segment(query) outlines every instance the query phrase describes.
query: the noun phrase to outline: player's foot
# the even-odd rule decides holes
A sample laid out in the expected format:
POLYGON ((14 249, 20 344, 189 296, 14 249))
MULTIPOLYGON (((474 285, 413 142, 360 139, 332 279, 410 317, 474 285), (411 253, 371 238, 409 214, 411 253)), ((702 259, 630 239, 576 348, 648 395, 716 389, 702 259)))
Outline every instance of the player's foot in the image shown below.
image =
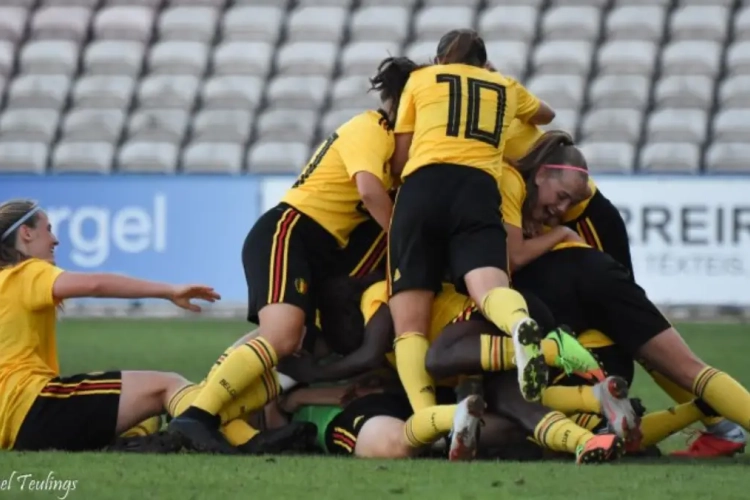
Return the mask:
POLYGON ((596 435, 584 444, 579 446, 576 453, 576 465, 602 463, 619 459, 624 452, 624 442, 614 434, 596 435))
POLYGON ((515 359, 518 372, 518 380, 522 395, 528 401, 540 401, 543 390, 547 385, 549 369, 545 361, 540 345, 543 335, 537 323, 532 318, 526 318, 518 323, 515 327, 512 336, 515 352, 515 359))
POLYGON ((143 436, 134 436, 120 437, 111 445, 104 450, 114 452, 137 453, 169 454, 179 452, 182 448, 182 443, 179 438, 165 431, 160 431, 155 433, 143 436))
POLYGON ((591 382, 596 382, 604 380, 605 376, 604 372, 596 359, 591 352, 578 342, 567 327, 561 326, 547 335, 546 338, 555 342, 558 347, 558 354, 554 366, 563 370, 569 375, 574 374, 582 378, 591 382))
POLYGON ((623 378, 616 376, 610 376, 593 387, 594 395, 600 403, 601 412, 607 420, 610 427, 617 436, 623 439, 628 450, 638 450, 642 441, 641 418, 632 402, 628 397, 628 384, 623 378))
POLYGON ((468 397, 458 404, 454 417, 454 421, 451 433, 451 441, 449 455, 449 460, 454 461, 465 461, 472 460, 476 454, 477 438, 478 429, 486 406, 482 396, 474 395, 468 397))
POLYGON ((699 437, 692 442, 688 449, 676 451, 671 454, 673 456, 695 458, 707 458, 730 457, 745 451, 746 439, 743 432, 741 436, 720 436, 706 432, 700 432, 699 437))
POLYGON ((175 436, 186 449, 203 453, 216 454, 237 454, 240 452, 228 442, 217 428, 212 428, 200 421, 190 418, 181 415, 173 419, 169 424, 167 428, 167 432, 175 436))
POLYGON ((263 431, 238 448, 243 454, 259 455, 268 454, 279 454, 287 452, 300 453, 312 451, 317 432, 317 428, 314 424, 307 422, 292 422, 289 424, 279 428, 263 431))

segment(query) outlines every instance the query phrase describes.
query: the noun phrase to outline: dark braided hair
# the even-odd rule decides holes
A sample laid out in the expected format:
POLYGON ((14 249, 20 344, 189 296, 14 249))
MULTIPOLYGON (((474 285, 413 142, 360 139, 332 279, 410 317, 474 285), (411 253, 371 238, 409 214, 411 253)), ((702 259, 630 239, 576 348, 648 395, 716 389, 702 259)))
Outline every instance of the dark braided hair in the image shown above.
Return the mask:
POLYGON ((398 107, 401 95, 410 75, 413 71, 422 67, 407 57, 387 57, 379 64, 377 73, 370 81, 371 86, 369 91, 375 91, 379 92, 379 96, 382 103, 391 100, 394 117, 398 107))
POLYGON ((450 31, 443 36, 439 42, 435 62, 441 64, 463 64, 480 67, 484 67, 487 61, 487 53, 484 41, 475 30, 467 29, 459 29, 450 31))

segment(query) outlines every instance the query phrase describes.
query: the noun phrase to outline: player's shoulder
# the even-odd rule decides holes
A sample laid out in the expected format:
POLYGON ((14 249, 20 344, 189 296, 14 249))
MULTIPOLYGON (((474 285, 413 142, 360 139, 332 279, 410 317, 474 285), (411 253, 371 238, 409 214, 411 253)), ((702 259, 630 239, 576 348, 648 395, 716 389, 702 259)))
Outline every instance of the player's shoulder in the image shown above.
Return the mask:
POLYGON ((364 133, 375 133, 392 134, 392 127, 384 111, 380 110, 368 110, 354 116, 342 125, 336 130, 336 134, 340 137, 350 136, 359 138, 364 133))
POLYGON ((525 182, 521 173, 514 167, 510 163, 503 162, 502 167, 502 179, 503 185, 517 185, 525 187, 525 182))
POLYGON ((8 277, 13 276, 20 276, 28 274, 49 271, 62 271, 51 263, 42 259, 30 258, 19 263, 0 270, 0 276, 4 276, 8 277))

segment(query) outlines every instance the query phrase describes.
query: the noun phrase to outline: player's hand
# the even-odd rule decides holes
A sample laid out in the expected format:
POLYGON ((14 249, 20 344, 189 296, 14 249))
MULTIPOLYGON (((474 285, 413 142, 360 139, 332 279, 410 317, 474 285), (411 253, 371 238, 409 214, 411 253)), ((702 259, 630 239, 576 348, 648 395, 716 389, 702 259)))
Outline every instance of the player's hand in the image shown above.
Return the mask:
POLYGON ((570 228, 566 226, 558 226, 563 233, 563 238, 562 242, 575 243, 584 243, 583 239, 581 238, 579 234, 570 228))
POLYGON ((173 303, 179 307, 194 312, 199 312, 202 310, 200 306, 191 302, 194 300, 201 300, 212 303, 221 299, 220 295, 211 287, 203 285, 184 285, 173 287, 168 299, 173 303))
POLYGON ((315 378, 318 366, 314 356, 304 351, 297 354, 288 356, 281 360, 277 366, 277 370, 281 373, 290 377, 299 383, 304 384, 310 384, 315 382, 315 378))

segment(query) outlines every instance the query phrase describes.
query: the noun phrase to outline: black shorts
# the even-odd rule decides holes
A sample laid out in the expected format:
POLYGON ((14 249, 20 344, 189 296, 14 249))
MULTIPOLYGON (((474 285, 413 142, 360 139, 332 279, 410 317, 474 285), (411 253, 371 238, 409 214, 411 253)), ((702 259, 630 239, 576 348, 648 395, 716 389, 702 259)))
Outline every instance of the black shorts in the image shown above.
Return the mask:
POLYGON ((487 173, 476 168, 447 164, 436 164, 423 167, 407 177, 397 196, 390 228, 388 248, 388 275, 391 295, 406 290, 429 290, 439 293, 447 270, 459 291, 466 293, 464 277, 468 272, 481 267, 493 267, 508 271, 505 229, 500 211, 501 197, 496 179, 487 173))
POLYGON ((350 235, 347 246, 341 252, 337 259, 337 274, 341 274, 359 278, 378 270, 384 271, 387 251, 387 236, 379 224, 373 219, 368 219, 358 225, 350 235))
POLYGON ((268 304, 281 303, 294 305, 304 310, 308 319, 314 318, 316 305, 314 291, 315 283, 330 275, 333 269, 337 254, 340 250, 335 237, 309 217, 288 204, 281 203, 261 216, 246 237, 242 251, 242 259, 248 290, 248 321, 258 323, 258 312, 268 304))
MULTIPOLYGON (((620 347, 616 345, 612 345, 599 348, 590 349, 594 355, 607 376, 621 376, 631 387, 634 377, 634 371, 635 363, 633 358, 620 347)), ((554 385, 573 386, 589 385, 589 381, 575 375, 567 376, 560 370, 555 370, 550 373, 550 379, 554 385)))
POLYGON ((76 375, 52 379, 43 389, 32 405, 21 426, 13 449, 21 451, 57 450, 70 451, 85 451, 102 449, 113 442, 117 435, 116 430, 122 382, 121 371, 111 371, 76 375))

